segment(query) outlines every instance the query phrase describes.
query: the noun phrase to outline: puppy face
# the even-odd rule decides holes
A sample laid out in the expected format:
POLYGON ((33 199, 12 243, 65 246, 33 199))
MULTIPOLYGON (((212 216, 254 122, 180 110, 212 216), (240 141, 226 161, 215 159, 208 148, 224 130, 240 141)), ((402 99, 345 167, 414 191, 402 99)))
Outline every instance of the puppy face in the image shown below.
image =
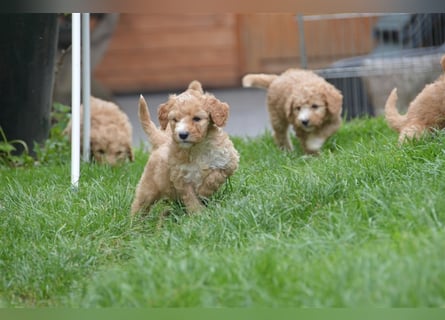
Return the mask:
POLYGON ((297 89, 295 94, 290 96, 285 107, 287 114, 289 123, 293 124, 294 127, 299 128, 307 132, 311 132, 323 126, 325 122, 334 117, 339 117, 341 113, 343 100, 343 96, 336 88, 326 82, 322 86, 297 89))
POLYGON ((229 106, 225 103, 221 102, 212 95, 203 92, 201 85, 198 81, 192 81, 189 86, 187 91, 177 96, 173 94, 166 103, 160 105, 158 111, 158 118, 162 129, 166 129, 167 126, 170 126, 174 141, 181 147, 188 148, 204 140, 211 129, 224 126, 227 120, 229 112, 229 106))
POLYGON ((168 120, 172 133, 174 141, 178 143, 180 147, 187 148, 202 141, 206 137, 210 121, 208 112, 204 109, 201 101, 195 97, 191 97, 185 101, 178 100, 168 114, 168 120))
POLYGON ((321 126, 325 120, 327 116, 328 110, 326 103, 323 99, 312 99, 304 101, 298 100, 300 99, 296 99, 291 102, 289 109, 289 122, 293 124, 295 127, 300 128, 306 132, 310 132, 321 126))
POLYGON ((114 166, 123 163, 128 159, 133 162, 134 158, 131 146, 118 143, 114 141, 108 141, 102 140, 99 142, 92 139, 90 148, 91 150, 91 156, 97 163, 102 164, 108 164, 114 166))

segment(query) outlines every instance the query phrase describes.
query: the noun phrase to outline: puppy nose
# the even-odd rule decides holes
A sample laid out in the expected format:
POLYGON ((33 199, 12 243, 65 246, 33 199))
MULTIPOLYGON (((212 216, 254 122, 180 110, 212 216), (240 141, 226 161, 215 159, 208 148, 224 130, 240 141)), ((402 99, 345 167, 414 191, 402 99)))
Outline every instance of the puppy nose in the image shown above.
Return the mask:
POLYGON ((179 134, 179 138, 183 140, 188 139, 186 138, 190 135, 189 134, 188 132, 182 132, 180 133, 179 134))
POLYGON ((301 120, 302 125, 304 126, 308 126, 309 122, 309 120, 305 119, 306 120, 301 120))

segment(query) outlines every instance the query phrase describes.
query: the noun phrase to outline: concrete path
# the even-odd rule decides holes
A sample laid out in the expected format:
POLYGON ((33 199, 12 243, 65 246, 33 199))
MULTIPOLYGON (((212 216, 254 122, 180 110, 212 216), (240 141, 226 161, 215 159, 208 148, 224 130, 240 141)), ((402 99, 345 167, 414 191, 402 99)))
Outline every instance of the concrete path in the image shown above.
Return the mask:
MULTIPOLYGON (((225 130, 229 135, 243 137, 254 137, 265 132, 266 129, 270 130, 270 125, 266 105, 266 91, 261 89, 251 88, 236 88, 234 89, 223 89, 207 90, 220 100, 229 104, 230 108, 230 115, 225 130)), ((126 95, 115 96, 115 101, 121 108, 128 115, 133 126, 133 144, 137 147, 147 144, 147 140, 139 122, 137 114, 139 94, 132 94, 126 95)), ((170 93, 147 93, 143 94, 149 105, 150 113, 153 117, 154 121, 158 124, 157 117, 157 109, 160 104, 166 102, 170 93)), ((181 93, 179 92, 170 92, 173 93, 181 93)))

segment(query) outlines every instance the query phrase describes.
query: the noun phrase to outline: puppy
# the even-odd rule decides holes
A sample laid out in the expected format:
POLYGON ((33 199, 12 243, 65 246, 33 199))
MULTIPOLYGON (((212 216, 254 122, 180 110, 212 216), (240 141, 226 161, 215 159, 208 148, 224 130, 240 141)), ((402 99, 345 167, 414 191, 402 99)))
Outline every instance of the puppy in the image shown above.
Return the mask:
MULTIPOLYGON (((432 129, 441 129, 445 128, 445 74, 442 74, 436 81, 431 84, 426 85, 422 91, 418 94, 410 104, 405 114, 401 115, 398 111, 396 106, 397 102, 397 88, 393 89, 388 98, 385 105, 385 117, 390 127, 399 133, 399 143, 403 143, 407 139, 417 139, 424 133, 432 129)), ((445 71, 445 54, 441 59, 440 63, 443 71, 445 71)))
MULTIPOLYGON (((91 96, 90 101, 90 144, 91 156, 97 163, 102 164, 106 163, 110 165, 115 165, 123 162, 126 160, 134 161, 134 156, 132 148, 132 126, 126 114, 114 103, 97 98, 91 96)), ((64 132, 71 140, 71 130, 72 124, 70 120, 64 132)), ((80 113, 80 119, 81 129, 83 126, 83 106, 81 106, 80 113)), ((81 150, 83 147, 83 140, 81 137, 81 150)))
POLYGON ((308 154, 318 154, 325 141, 338 130, 342 121, 341 116, 343 96, 335 87, 322 78, 311 71, 295 69, 289 69, 280 75, 266 74, 248 74, 243 77, 242 83, 244 87, 257 87, 267 89, 267 105, 276 144, 281 148, 289 151, 293 149, 288 134, 289 125, 293 126, 296 136, 300 142, 304 152, 308 154))
POLYGON ((160 128, 156 127, 150 117, 145 100, 141 94, 139 102, 139 119, 152 147, 150 156, 137 187, 131 210, 132 216, 141 211, 149 212, 151 206, 160 199, 176 199, 182 201, 189 213, 196 212, 203 208, 202 201, 211 196, 237 169, 239 161, 239 155, 228 136, 222 129, 228 119, 229 106, 215 98, 213 95, 203 92, 201 85, 198 81, 192 81, 186 91, 179 95, 171 95, 166 103, 160 105, 158 111, 160 128))

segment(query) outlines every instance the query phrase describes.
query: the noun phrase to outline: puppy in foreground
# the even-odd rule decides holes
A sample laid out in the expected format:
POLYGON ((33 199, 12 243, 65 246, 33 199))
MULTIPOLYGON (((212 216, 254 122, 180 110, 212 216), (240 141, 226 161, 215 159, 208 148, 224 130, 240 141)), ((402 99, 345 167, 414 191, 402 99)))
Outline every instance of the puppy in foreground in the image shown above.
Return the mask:
MULTIPOLYGON (((132 126, 127 116, 115 103, 94 97, 90 97, 90 143, 91 157, 96 163, 114 165, 120 164, 128 160, 133 162, 134 158, 132 147, 132 126)), ((63 133, 71 139, 72 124, 70 120, 63 133)), ((80 113, 80 121, 81 129, 83 126, 83 106, 81 106, 80 113)), ((83 138, 81 141, 81 149, 83 149, 83 138)))
POLYGON ((139 119, 152 147, 150 156, 137 187, 131 210, 132 215, 142 211, 148 213, 152 205, 157 201, 162 199, 181 200, 189 213, 196 212, 203 208, 202 201, 214 194, 238 168, 239 155, 228 135, 221 129, 226 123, 229 112, 229 106, 208 93, 203 92, 201 84, 197 81, 192 81, 187 90, 179 95, 171 95, 166 103, 160 105, 158 111, 160 129, 151 120, 146 102, 141 94, 139 102, 139 119))
MULTIPOLYGON (((410 104, 405 114, 401 115, 398 111, 396 106, 397 102, 397 88, 393 89, 388 98, 385 105, 385 117, 390 127, 399 133, 399 143, 403 143, 407 139, 416 139, 422 136, 426 132, 433 129, 441 129, 445 128, 445 76, 443 73, 436 81, 431 84, 427 84, 423 90, 418 94, 410 104)), ((440 60, 442 71, 445 71, 445 54, 440 60)))
POLYGON ((289 69, 280 75, 268 74, 248 74, 243 77, 242 83, 244 87, 257 87, 267 89, 267 105, 275 141, 280 148, 289 151, 293 149, 289 138, 288 129, 292 125, 297 138, 306 154, 318 154, 325 141, 338 130, 342 121, 341 116, 343 96, 334 86, 321 77, 310 71, 297 69, 289 69))

